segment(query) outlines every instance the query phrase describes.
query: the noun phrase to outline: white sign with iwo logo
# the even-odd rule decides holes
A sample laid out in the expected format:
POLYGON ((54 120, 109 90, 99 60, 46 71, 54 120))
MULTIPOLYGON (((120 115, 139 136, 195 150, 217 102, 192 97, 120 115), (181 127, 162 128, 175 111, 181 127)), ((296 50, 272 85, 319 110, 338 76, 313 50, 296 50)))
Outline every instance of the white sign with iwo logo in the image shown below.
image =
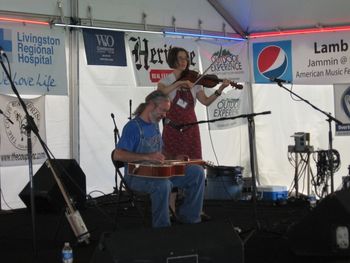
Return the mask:
MULTIPOLYGON (((2 57, 4 63, 7 67, 7 71, 11 74, 11 78, 16 88, 20 94, 26 94, 39 95, 43 94, 60 95, 67 95, 67 78, 65 48, 65 31, 60 28, 50 28, 47 26, 37 26, 33 25, 19 26, 15 26, 7 27, 1 24, 0 29, 0 45, 5 53, 2 57), (10 66, 9 70, 6 58, 7 56, 10 66)), ((0 76, 0 93, 13 94, 11 83, 7 76, 4 69, 1 67, 0 76)))
MULTIPOLYGON (((11 166, 24 165, 28 163, 28 156, 27 129, 26 131, 27 123, 27 119, 23 109, 17 98, 12 96, 0 95, 0 105, 2 105, 2 111, 3 113, 0 117, 0 166, 11 166)), ((29 114, 32 118, 38 129, 40 135, 44 142, 46 142, 45 115, 45 95, 34 99, 23 99, 29 114)), ((40 143, 37 137, 31 131, 32 151, 32 158, 33 164, 44 163, 46 156, 40 143)))

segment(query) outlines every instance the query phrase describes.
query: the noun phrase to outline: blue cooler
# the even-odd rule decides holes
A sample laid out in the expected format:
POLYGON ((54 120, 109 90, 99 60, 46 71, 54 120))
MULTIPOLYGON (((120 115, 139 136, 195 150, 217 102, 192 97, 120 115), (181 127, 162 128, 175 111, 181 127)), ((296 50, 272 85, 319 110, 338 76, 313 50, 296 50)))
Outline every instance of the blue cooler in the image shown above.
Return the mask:
POLYGON ((243 167, 237 166, 215 166, 211 167, 207 167, 207 173, 206 186, 204 195, 205 199, 210 200, 236 200, 240 199, 242 191, 243 184, 242 175, 243 167))
POLYGON ((277 202, 286 201, 288 197, 288 193, 287 188, 286 186, 280 186, 267 185, 263 186, 257 186, 257 195, 258 199, 264 201, 277 202))

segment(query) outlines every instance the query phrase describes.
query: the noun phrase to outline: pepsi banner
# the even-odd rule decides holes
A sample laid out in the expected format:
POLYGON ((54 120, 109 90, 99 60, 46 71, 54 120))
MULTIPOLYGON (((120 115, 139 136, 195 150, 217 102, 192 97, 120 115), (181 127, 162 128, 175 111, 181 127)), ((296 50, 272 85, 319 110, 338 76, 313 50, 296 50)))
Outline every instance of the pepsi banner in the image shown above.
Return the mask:
MULTIPOLYGON (((12 80, 20 94, 35 94, 67 95, 67 75, 65 45, 65 30, 62 28, 54 28, 32 25, 19 26, 4 24, 0 24, 0 46, 2 47, 6 57, 2 55, 5 66, 7 66, 6 56, 9 59, 10 71, 12 75, 12 80)), ((13 94, 10 81, 2 68, 0 68, 0 93, 13 94)))
POLYGON ((183 47, 189 52, 190 60, 190 69, 193 70, 199 71, 199 57, 197 47, 195 41, 186 39, 169 38, 165 38, 162 36, 146 34, 126 34, 126 40, 128 44, 132 59, 133 67, 135 74, 136 81, 138 86, 155 86, 160 80, 173 71, 173 69, 170 69, 167 63, 167 55, 169 50, 174 46, 183 47))
POLYGON ((287 40, 283 41, 267 42, 261 43, 257 43, 253 44, 253 55, 254 61, 253 66, 254 78, 256 83, 269 83, 271 79, 280 78, 288 81, 292 81, 292 67, 291 44, 291 40, 287 40))
POLYGON ((84 29, 83 34, 85 49, 86 56, 88 65, 96 65, 119 66, 126 66, 126 56, 125 47, 124 32, 109 31, 103 30, 88 29, 84 29))
POLYGON ((198 42, 202 65, 203 71, 208 69, 206 74, 213 74, 217 76, 221 79, 228 79, 237 82, 249 82, 250 78, 249 73, 249 62, 247 58, 248 48, 248 42, 244 41, 223 43, 222 46, 217 43, 206 42, 204 41, 200 41, 198 42))
POLYGON ((344 32, 334 32, 332 33, 320 33, 316 34, 285 37, 276 37, 263 41, 260 39, 255 39, 250 42, 250 49, 252 61, 252 69, 255 83, 271 83, 275 78, 293 82, 295 84, 317 84, 332 85, 335 83, 350 83, 350 37, 348 33, 344 32))

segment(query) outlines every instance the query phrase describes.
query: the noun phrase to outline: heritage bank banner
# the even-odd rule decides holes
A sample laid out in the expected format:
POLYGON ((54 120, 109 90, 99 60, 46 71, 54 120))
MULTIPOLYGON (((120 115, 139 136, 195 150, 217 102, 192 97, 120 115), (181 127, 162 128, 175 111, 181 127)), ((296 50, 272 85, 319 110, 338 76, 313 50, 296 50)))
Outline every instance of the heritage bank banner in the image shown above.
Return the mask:
MULTIPOLYGON (((58 95, 67 95, 67 79, 66 66, 65 43, 65 31, 61 28, 51 28, 43 26, 28 25, 20 26, 8 25, 4 23, 0 23, 0 45, 8 58, 10 63, 12 79, 17 89, 20 94, 43 95, 41 94, 58 95)), ((5 94, 14 94, 10 82, 7 77, 2 66, 0 69, 0 93, 5 94)), ((8 67, 6 57, 2 56, 4 64, 8 67)))
POLYGON ((253 40, 250 43, 250 52, 252 60, 251 65, 255 83, 272 83, 271 79, 277 78, 293 82, 294 84, 331 85, 335 83, 350 83, 350 35, 346 32, 334 32, 332 33, 317 33, 310 35, 300 35, 288 37, 277 37, 265 39, 253 40))
POLYGON ((188 52, 190 57, 189 60, 191 70, 199 71, 199 57, 197 45, 194 40, 185 39, 167 38, 162 36, 146 34, 126 34, 126 41, 131 54, 133 67, 137 84, 137 86, 156 86, 160 79, 164 78, 168 74, 174 70, 170 69, 167 63, 167 59, 168 53, 171 48, 176 46, 185 48, 188 52))

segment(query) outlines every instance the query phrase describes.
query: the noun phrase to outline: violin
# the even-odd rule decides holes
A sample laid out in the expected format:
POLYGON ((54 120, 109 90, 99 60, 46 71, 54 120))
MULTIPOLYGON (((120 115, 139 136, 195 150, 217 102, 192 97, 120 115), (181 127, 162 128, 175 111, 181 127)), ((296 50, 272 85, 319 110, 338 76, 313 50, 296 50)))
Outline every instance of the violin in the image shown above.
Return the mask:
MULTIPOLYGON (((223 79, 219 79, 217 75, 213 74, 200 75, 198 72, 191 70, 185 70, 184 72, 183 70, 181 77, 177 80, 188 80, 194 83, 201 85, 205 86, 203 87, 211 88, 215 87, 218 83, 223 82, 223 79), (197 82, 198 78, 200 80, 197 82)), ((238 89, 243 89, 243 85, 237 83, 233 81, 230 81, 230 85, 235 88, 238 89)))

